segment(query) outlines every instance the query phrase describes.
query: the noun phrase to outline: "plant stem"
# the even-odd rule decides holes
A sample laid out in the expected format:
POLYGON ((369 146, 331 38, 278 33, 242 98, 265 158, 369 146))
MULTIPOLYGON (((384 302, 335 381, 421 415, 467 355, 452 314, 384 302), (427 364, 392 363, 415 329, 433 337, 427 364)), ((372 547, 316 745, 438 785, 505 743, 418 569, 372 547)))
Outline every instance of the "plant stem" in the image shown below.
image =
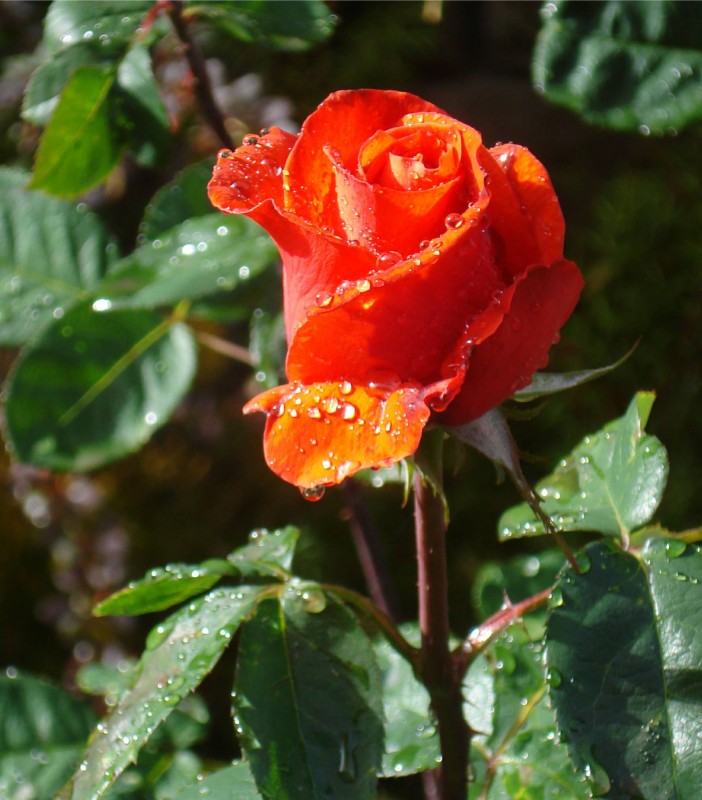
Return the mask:
POLYGON ((434 431, 425 436, 415 459, 418 468, 414 476, 415 518, 418 566, 419 619, 421 635, 421 651, 420 676, 429 693, 439 735, 443 763, 439 769, 439 800, 465 800, 467 791, 468 755, 470 731, 463 715, 462 677, 451 655, 449 636, 447 566, 445 541, 446 521, 441 489, 441 466, 443 431, 434 431), (422 477, 422 472, 430 474, 434 488, 422 477))
POLYGON ((176 33, 183 46, 185 56, 188 62, 193 78, 194 91, 204 118, 217 136, 223 146, 231 150, 235 149, 235 145, 226 128, 223 116, 215 100, 204 57, 191 38, 187 23, 182 14, 182 4, 177 0, 169 6, 169 15, 176 33))
POLYGON ((382 553, 379 538, 368 507, 365 501, 361 486, 351 478, 345 481, 342 486, 350 513, 349 525, 352 537, 371 598, 375 604, 391 619, 396 622, 399 618, 399 602, 386 566, 387 562, 382 553))
POLYGON ((253 359, 250 352, 246 348, 203 331, 198 331, 196 335, 199 342, 206 346, 215 352, 250 366, 253 366, 253 359))

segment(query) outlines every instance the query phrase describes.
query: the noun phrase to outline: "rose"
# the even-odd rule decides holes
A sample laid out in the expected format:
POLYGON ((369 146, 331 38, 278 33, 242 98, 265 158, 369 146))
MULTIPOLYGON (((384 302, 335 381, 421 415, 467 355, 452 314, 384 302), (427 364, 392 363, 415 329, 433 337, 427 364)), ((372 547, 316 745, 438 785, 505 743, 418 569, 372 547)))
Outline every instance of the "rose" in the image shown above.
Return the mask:
POLYGON ((563 259, 564 222, 547 171, 525 148, 511 144, 485 149, 477 132, 413 95, 391 91, 361 90, 332 93, 307 120, 297 136, 274 128, 260 136, 249 135, 235 152, 221 151, 208 190, 213 204, 227 213, 243 213, 262 225, 275 240, 283 260, 288 384, 266 391, 245 405, 245 412, 264 411, 268 416, 263 446, 269 466, 284 479, 308 490, 339 482, 361 468, 387 466, 415 452, 430 415, 440 424, 455 425, 477 418, 527 384, 535 370, 545 365, 549 348, 577 302, 583 281, 576 265, 563 259))

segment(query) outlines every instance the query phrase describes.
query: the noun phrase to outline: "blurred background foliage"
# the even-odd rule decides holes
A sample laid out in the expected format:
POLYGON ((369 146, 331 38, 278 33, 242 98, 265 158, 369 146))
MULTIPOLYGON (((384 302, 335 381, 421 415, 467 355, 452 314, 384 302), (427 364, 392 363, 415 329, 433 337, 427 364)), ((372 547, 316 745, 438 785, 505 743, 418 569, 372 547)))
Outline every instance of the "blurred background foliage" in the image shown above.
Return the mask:
MULTIPOLYGON (((530 460, 526 472, 535 481, 586 434, 623 413, 634 391, 651 388, 659 394, 648 429, 662 440, 670 454, 671 474, 659 519, 675 531, 699 523, 699 487, 702 422, 696 411, 702 377, 700 346, 702 331, 702 137, 699 125, 663 136, 607 131, 587 124, 571 112, 551 105, 533 89, 530 70, 537 35, 544 19, 537 4, 510 2, 359 2, 339 0, 328 4, 337 17, 336 32, 326 43, 304 53, 281 53, 251 45, 231 46, 231 39, 212 28, 195 29, 233 138, 274 123, 293 129, 331 90, 368 86, 416 92, 481 131, 486 144, 512 140, 528 147, 547 165, 560 198, 568 226, 566 254, 580 265, 587 281, 582 300, 552 354, 551 369, 582 369, 609 364, 642 339, 634 355, 610 376, 549 400, 532 420, 514 422, 515 437, 530 460)), ((261 445, 262 420, 242 417, 240 408, 255 389, 250 368, 202 348, 197 382, 174 418, 137 454, 88 475, 58 475, 12 463, 8 454, 0 455, 0 660, 71 684, 78 665, 93 661, 115 663, 138 652, 152 620, 92 619, 93 603, 158 564, 225 556, 255 528, 297 524, 303 529, 297 573, 366 590, 349 530, 348 498, 343 489, 328 491, 322 503, 309 504, 265 467, 261 445)), ((127 159, 103 185, 83 198, 127 248, 134 242, 143 211, 155 191, 189 163, 213 156, 219 144, 199 116, 184 61, 173 42, 155 52, 155 65, 167 108, 179 121, 166 165, 146 169, 127 159)), ((498 545, 495 526, 500 513, 518 499, 511 485, 499 484, 493 466, 470 451, 461 470, 449 480, 451 604, 457 634, 472 624, 468 587, 482 564, 544 547, 543 539, 498 545)), ((23 91, 35 65, 47 2, 0 3, 0 162, 30 169, 41 131, 19 117, 23 91)), ((404 619, 414 618, 416 578, 411 510, 403 507, 400 487, 364 488, 404 619)), ((247 343, 247 325, 236 322, 207 328, 228 340, 247 343)), ((233 738, 225 708, 211 738, 211 752, 233 738)), ((15 353, 0 350, 0 377, 5 377, 15 353)))

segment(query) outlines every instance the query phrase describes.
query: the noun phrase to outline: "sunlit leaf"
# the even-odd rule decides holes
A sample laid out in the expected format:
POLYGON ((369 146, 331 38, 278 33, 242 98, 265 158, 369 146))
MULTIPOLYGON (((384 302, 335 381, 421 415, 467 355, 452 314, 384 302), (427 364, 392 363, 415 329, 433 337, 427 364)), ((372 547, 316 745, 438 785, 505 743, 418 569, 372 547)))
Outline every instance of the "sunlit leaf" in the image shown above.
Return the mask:
MULTIPOLYGON (((655 395, 643 392, 636 395, 624 416, 606 425, 601 431, 585 438, 552 474, 536 485, 537 494, 543 499, 542 507, 561 531, 594 531, 626 540, 634 530, 650 520, 658 507, 667 481, 668 463, 666 451, 658 439, 644 432, 655 395)), ((542 534, 544 530, 541 522, 536 520, 527 504, 519 504, 503 514, 499 523, 499 536, 503 539, 542 534)))
POLYGON ((288 0, 284 3, 272 4, 266 0, 223 0, 216 2, 205 0, 195 0, 188 4, 187 13, 208 19, 229 35, 244 41, 287 51, 301 51, 324 41, 333 33, 335 18, 322 0, 288 0))
POLYGON ((61 795, 72 800, 93 800, 102 796, 130 763, 134 763, 141 748, 160 724, 167 718, 181 699, 198 686, 207 673, 213 668, 238 627, 253 611, 267 589, 259 587, 242 586, 234 589, 217 589, 177 612, 151 631, 137 670, 137 677, 132 687, 121 696, 117 704, 92 735, 83 763, 61 795))
POLYGON ((195 371, 196 355, 193 340, 186 325, 172 323, 151 312, 130 310, 96 312, 88 303, 69 310, 62 319, 56 321, 25 351, 12 372, 7 388, 6 417, 7 434, 20 461, 60 470, 88 470, 137 450, 169 418, 189 387, 195 371))
POLYGON ((376 774, 382 754, 382 714, 379 676, 370 641, 352 613, 315 585, 292 582, 275 598, 261 604, 252 620, 246 623, 241 638, 234 702, 240 740, 262 795, 296 800, 329 797, 339 800, 376 800, 376 774))
POLYGON ((79 761, 86 739, 94 724, 94 715, 87 705, 78 701, 56 686, 32 676, 23 674, 11 668, 0 676, 0 795, 6 800, 22 800, 30 797, 34 800, 52 800, 79 761))
POLYGON ((545 20, 534 55, 533 76, 536 87, 552 102, 571 108, 590 122, 621 130, 638 130, 645 134, 674 133, 702 116, 702 50, 699 34, 702 24, 702 6, 695 2, 668 2, 664 0, 609 0, 597 3, 578 3, 562 0, 544 4, 543 15, 545 20))
POLYGON ((236 550, 227 556, 227 560, 241 576, 259 576, 286 579, 291 575, 292 560, 300 534, 300 530, 292 525, 272 531, 262 529, 254 531, 250 534, 248 544, 236 550))
POLYGON ((123 133, 113 121, 110 109, 109 97, 116 75, 115 70, 96 67, 81 67, 75 71, 62 93, 59 102, 43 135, 36 157, 30 188, 38 188, 60 197, 75 197, 91 189, 107 177, 120 160, 125 142, 123 133))
POLYGON ((698 546, 657 538, 645 545, 641 561, 608 543, 596 543, 588 547, 578 576, 568 567, 558 585, 557 605, 553 609, 547 627, 547 653, 551 694, 561 729, 572 757, 592 775, 594 792, 618 800, 631 797, 632 786, 643 800, 677 800, 696 797, 702 782, 702 724, 699 713, 702 696, 702 645, 699 634, 702 617, 702 555, 698 546))
POLYGON ((119 307, 150 308, 175 304, 184 299, 193 299, 216 293, 234 294, 276 261, 277 251, 270 238, 254 223, 244 218, 213 213, 203 217, 188 220, 170 229, 158 238, 142 245, 115 266, 99 289, 100 295, 119 307))
POLYGON ((60 319, 69 307, 87 296, 117 257, 117 247, 98 218, 88 210, 76 208, 73 204, 25 188, 29 176, 18 170, 0 167, 0 345, 22 345, 53 320, 60 319))
POLYGON ((170 564, 163 568, 155 568, 149 571, 143 579, 131 583, 96 606, 92 611, 96 616, 119 615, 138 615, 165 609, 184 601, 212 587, 226 574, 231 574, 231 567, 226 561, 212 560, 198 565, 192 564, 170 564))

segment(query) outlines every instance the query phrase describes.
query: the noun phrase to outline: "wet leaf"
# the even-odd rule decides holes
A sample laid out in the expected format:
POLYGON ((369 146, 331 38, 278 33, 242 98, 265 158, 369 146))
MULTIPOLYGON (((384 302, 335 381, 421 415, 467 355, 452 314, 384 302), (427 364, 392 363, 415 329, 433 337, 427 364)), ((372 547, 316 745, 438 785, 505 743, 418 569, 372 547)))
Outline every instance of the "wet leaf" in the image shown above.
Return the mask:
POLYGON ((598 3, 575 3, 562 1, 544 4, 544 21, 533 59, 533 79, 536 86, 550 101, 574 110, 589 122, 620 130, 640 131, 645 134, 675 133, 702 116, 702 51, 699 34, 702 23, 702 7, 699 3, 654 1, 610 0, 598 3))
MULTIPOLYGON (((374 644, 376 656, 382 677, 382 690, 385 726, 385 747, 380 773, 380 777, 396 777, 413 774, 434 768, 440 763, 440 748, 438 736, 430 709, 428 692, 416 678, 409 663, 393 649, 385 639, 378 639, 374 644)), ((404 626, 402 632, 405 637, 417 641, 417 626, 404 626)))
POLYGON ((82 67, 75 70, 61 94, 59 102, 43 135, 36 156, 33 175, 29 188, 37 188, 60 197, 73 198, 89 190, 104 180, 119 162, 125 145, 124 135, 112 119, 109 97, 116 75, 115 70, 96 67, 82 67))
POLYGON ((261 604, 252 620, 245 625, 241 640, 234 702, 237 730, 261 794, 292 800, 312 800, 332 797, 336 800, 376 800, 376 774, 382 754, 382 715, 379 674, 370 642, 354 616, 319 587, 290 582, 278 597, 261 604))
POLYGON ((0 167, 0 345, 17 346, 25 343, 53 321, 62 317, 68 308, 88 296, 117 256, 117 247, 98 218, 88 210, 76 208, 73 204, 25 188, 29 176, 18 170, 0 167))
POLYGON ((702 646, 699 635, 702 618, 702 555, 699 547, 676 540, 656 538, 645 544, 641 561, 610 543, 595 543, 585 550, 587 569, 579 576, 567 568, 558 584, 558 605, 553 608, 547 627, 547 652, 551 694, 560 726, 573 759, 590 773, 595 795, 620 800, 631 798, 634 786, 638 797, 648 800, 678 800, 696 797, 702 782, 702 724, 698 713, 702 697, 702 646))
POLYGON ((225 575, 233 573, 227 561, 213 560, 198 565, 192 564, 170 564, 163 568, 155 568, 149 571, 143 579, 131 583, 96 606, 93 610, 94 616, 121 615, 139 615, 165 609, 184 601, 211 588, 225 575))
POLYGON ((303 51, 326 40, 333 33, 335 17, 321 0, 289 0, 285 3, 272 5, 264 0, 245 0, 210 2, 197 0, 188 4, 188 13, 205 17, 229 35, 243 41, 288 51, 303 51))
POLYGON ((80 42, 93 41, 106 48, 119 45, 125 46, 132 40, 145 16, 153 5, 153 0, 106 0, 98 4, 68 0, 53 0, 49 7, 44 24, 43 44, 53 53, 80 42))
POLYGON ((268 236, 259 226, 247 219, 214 213, 203 217, 188 220, 170 229, 152 241, 142 245, 116 265, 99 288, 100 296, 111 300, 115 306, 137 308, 154 308, 217 293, 235 294, 251 280, 262 273, 277 260, 277 250, 268 236))
MULTIPOLYGON (((636 395, 624 416, 606 425, 601 431, 586 437, 552 474, 536 485, 537 494, 543 499, 542 507, 561 531, 593 531, 627 540, 635 529, 649 522, 658 507, 667 481, 668 471, 667 453, 658 439, 643 432, 655 397, 653 393, 641 392, 636 395)), ((541 535, 544 531, 542 523, 536 520, 527 504, 519 504, 503 514, 499 523, 499 535, 502 540, 524 536, 541 535)))
POLYGON ((237 628, 255 609, 266 589, 260 587, 242 586, 235 589, 217 589, 180 610, 152 630, 147 640, 147 647, 139 662, 136 679, 131 688, 121 696, 117 704, 92 735, 82 764, 60 796, 74 800, 93 800, 102 796, 130 763, 134 763, 142 746, 185 696, 196 688, 217 662, 237 628))
POLYGON ((97 312, 87 303, 74 308, 52 324, 23 354, 13 370, 7 386, 6 421, 8 436, 19 460, 57 470, 88 470, 132 452, 145 443, 169 418, 189 387, 195 371, 196 355, 193 340, 186 326, 172 323, 151 312, 130 310, 97 312))
POLYGON ((478 732, 472 742, 472 765, 475 775, 469 794, 470 800, 507 800, 512 797, 527 800, 590 800, 590 792, 582 774, 577 774, 558 738, 553 713, 548 705, 540 645, 519 625, 514 625, 504 631, 488 649, 483 660, 474 664, 474 674, 482 669, 484 685, 488 690, 473 692, 476 711, 481 710, 488 727, 474 726, 478 732))
POLYGON ((56 686, 32 676, 20 673, 9 667, 0 677, 0 795, 7 800, 22 800, 30 797, 34 800, 51 800, 78 763, 87 737, 95 722, 94 715, 87 705, 78 701, 56 686))
POLYGON ((300 530, 292 525, 287 527, 270 531, 263 529, 255 530, 250 534, 248 544, 234 551, 226 557, 228 562, 240 575, 247 577, 254 576, 272 577, 284 580, 291 576, 292 559, 300 534, 300 530))
POLYGON ((218 800, 230 800, 234 797, 238 800, 262 800, 262 796, 259 794, 248 763, 244 761, 239 761, 224 768, 211 773, 195 784, 187 787, 175 796, 175 800, 218 800))

